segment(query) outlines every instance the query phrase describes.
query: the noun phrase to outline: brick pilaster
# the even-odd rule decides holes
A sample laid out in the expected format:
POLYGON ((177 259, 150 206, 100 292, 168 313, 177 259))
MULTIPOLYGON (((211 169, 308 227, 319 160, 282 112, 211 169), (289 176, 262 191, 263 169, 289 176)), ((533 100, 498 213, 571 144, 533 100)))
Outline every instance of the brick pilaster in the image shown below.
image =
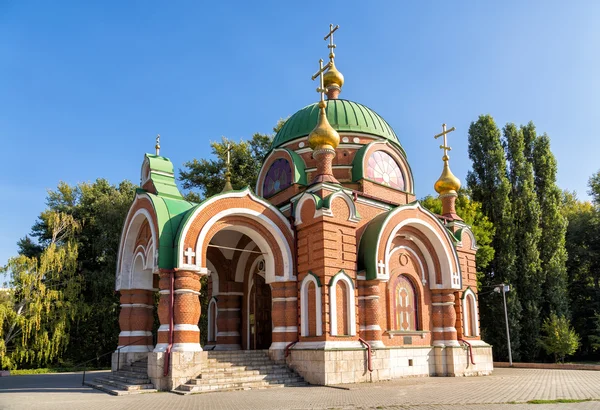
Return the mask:
POLYGON ((137 289, 127 289, 120 291, 121 310, 119 316, 120 331, 119 338, 119 346, 122 352, 145 352, 152 351, 153 347, 152 335, 153 313, 153 292, 149 290, 137 289))

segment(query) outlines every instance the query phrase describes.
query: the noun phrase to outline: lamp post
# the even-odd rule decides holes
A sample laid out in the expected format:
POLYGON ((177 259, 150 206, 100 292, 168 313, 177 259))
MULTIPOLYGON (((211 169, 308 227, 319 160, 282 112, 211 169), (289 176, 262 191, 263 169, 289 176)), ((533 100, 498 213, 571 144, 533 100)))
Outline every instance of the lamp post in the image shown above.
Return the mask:
POLYGON ((506 328, 507 341, 508 345, 509 365, 511 367, 513 366, 512 359, 511 344, 510 339, 509 324, 508 320, 506 300, 506 295, 505 297, 506 292, 510 291, 510 286, 503 283, 496 286, 494 289, 495 292, 499 293, 501 292, 503 296, 503 302, 505 318, 506 328))

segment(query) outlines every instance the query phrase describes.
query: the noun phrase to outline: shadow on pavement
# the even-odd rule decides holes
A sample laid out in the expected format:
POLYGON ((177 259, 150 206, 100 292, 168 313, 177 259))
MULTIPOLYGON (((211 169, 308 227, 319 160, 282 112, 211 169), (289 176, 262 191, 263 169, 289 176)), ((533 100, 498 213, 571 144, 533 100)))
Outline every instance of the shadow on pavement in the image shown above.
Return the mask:
MULTIPOLYGON (((0 394, 5 393, 83 393, 106 394, 88 387, 82 386, 83 375, 80 371, 79 373, 62 373, 16 376, 0 377, 0 394)), ((95 371, 86 373, 86 380, 91 380, 96 377, 110 373, 110 371, 95 371)))

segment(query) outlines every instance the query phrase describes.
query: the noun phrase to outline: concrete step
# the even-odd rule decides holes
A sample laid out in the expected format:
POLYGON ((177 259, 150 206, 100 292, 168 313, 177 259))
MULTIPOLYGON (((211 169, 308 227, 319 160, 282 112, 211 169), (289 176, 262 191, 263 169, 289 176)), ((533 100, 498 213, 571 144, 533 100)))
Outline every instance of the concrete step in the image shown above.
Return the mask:
POLYGON ((112 379, 111 376, 102 377, 94 379, 95 382, 105 385, 108 385, 123 390, 131 391, 135 390, 139 390, 154 389, 154 385, 150 383, 136 384, 131 384, 123 382, 119 380, 112 379))
POLYGON ((240 390, 260 388, 266 388, 271 387, 269 383, 261 380, 261 381, 240 382, 236 383, 222 383, 206 385, 185 384, 179 387, 178 389, 189 392, 197 393, 200 392, 223 391, 224 390, 240 390))
POLYGON ((141 372, 133 372, 126 370, 122 369, 111 373, 122 377, 139 378, 147 378, 147 371, 141 372))
POLYGON ((118 396, 136 394, 153 393, 158 391, 155 389, 128 390, 123 390, 110 385, 105 384, 94 380, 95 381, 87 381, 84 383, 85 385, 112 395, 116 395, 118 396))
POLYGON ((118 381, 123 383, 137 385, 150 384, 151 382, 147 376, 139 374, 136 376, 132 377, 128 375, 124 375, 120 372, 114 372, 110 376, 106 376, 111 380, 118 381))

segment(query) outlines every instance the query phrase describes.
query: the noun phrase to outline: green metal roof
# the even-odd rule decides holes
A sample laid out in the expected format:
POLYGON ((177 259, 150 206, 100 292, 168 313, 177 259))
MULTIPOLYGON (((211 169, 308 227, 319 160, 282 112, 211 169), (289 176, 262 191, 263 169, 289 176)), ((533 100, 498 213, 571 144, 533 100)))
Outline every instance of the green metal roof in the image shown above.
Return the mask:
POLYGON ((147 195, 151 201, 155 211, 158 228, 158 267, 164 269, 171 269, 175 266, 174 255, 176 254, 177 244, 176 239, 181 225, 184 218, 196 204, 182 199, 176 199, 150 193, 142 189, 138 189, 137 193, 141 195, 147 195))
POLYGON ((159 195, 176 199, 183 199, 183 198, 176 184, 175 180, 173 164, 168 158, 151 154, 145 154, 145 160, 147 160, 149 167, 149 178, 153 183, 159 195))
MULTIPOLYGON (((361 104, 347 100, 339 99, 328 100, 326 111, 328 120, 332 127, 339 132, 355 132, 369 134, 385 138, 394 143, 400 145, 397 136, 389 124, 380 116, 369 108, 361 104)), ((307 136, 317 124, 319 107, 317 102, 303 108, 294 114, 287 120, 282 128, 276 135, 271 147, 275 148, 295 139, 307 136)))

